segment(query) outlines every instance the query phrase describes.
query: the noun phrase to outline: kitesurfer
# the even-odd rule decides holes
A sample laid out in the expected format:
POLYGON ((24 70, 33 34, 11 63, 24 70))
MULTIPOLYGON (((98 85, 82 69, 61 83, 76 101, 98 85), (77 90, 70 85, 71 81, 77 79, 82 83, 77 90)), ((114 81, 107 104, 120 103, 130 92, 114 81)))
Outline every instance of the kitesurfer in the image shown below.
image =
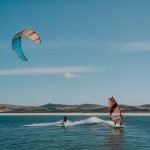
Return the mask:
POLYGON ((64 120, 63 120, 62 124, 66 124, 67 120, 67 116, 64 116, 64 120))

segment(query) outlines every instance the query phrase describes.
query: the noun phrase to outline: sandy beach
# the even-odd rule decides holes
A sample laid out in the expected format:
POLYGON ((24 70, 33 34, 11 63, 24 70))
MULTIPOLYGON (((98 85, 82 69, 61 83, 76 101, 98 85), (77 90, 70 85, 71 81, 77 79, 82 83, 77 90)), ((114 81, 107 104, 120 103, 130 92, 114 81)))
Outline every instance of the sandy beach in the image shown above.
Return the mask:
MULTIPOLYGON (((70 116, 108 116, 108 113, 0 113, 0 116, 61 116, 65 115, 70 116)), ((123 113, 123 116, 150 116, 150 113, 123 113)))

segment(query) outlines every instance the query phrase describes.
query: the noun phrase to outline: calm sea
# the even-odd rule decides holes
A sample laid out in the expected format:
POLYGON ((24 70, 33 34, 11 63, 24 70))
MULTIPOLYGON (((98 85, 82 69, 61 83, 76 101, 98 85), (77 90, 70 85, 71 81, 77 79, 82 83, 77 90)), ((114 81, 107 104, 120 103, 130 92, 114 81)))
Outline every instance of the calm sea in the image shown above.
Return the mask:
POLYGON ((150 117, 146 116, 142 117, 135 116, 137 117, 126 116, 123 120, 125 128, 122 130, 115 129, 109 126, 106 120, 108 120, 108 117, 98 117, 68 116, 69 121, 68 122, 67 127, 60 127, 60 123, 62 119, 62 116, 0 116, 0 150, 150 150, 150 117))

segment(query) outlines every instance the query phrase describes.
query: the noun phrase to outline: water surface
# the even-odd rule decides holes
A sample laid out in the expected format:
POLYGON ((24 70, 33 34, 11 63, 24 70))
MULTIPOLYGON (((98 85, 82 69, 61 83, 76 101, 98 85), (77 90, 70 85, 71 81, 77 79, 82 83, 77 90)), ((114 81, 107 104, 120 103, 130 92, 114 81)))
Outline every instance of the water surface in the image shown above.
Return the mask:
POLYGON ((150 116, 137 117, 127 116, 123 120, 125 128, 126 129, 122 130, 115 129, 109 126, 105 121, 108 120, 108 117, 103 117, 73 116, 69 116, 68 126, 63 128, 59 125, 62 119, 62 116, 0 116, 0 150, 134 150, 132 149, 141 150, 150 150, 150 116))

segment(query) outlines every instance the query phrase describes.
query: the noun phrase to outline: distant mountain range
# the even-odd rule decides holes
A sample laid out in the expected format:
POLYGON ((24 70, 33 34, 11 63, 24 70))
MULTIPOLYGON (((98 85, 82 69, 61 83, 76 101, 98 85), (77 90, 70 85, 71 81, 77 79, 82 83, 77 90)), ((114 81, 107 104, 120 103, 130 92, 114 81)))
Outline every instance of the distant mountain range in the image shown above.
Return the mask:
MULTIPOLYGON (((94 104, 88 104, 76 105, 72 105, 54 104, 50 103, 45 105, 39 106, 24 106, 14 105, 0 104, 0 113, 68 113, 87 113, 108 113, 108 107, 100 105, 94 104)), ((133 106, 125 105, 119 105, 122 111, 122 112, 139 113, 141 112, 150 113, 150 104, 146 104, 148 105, 133 106)))

